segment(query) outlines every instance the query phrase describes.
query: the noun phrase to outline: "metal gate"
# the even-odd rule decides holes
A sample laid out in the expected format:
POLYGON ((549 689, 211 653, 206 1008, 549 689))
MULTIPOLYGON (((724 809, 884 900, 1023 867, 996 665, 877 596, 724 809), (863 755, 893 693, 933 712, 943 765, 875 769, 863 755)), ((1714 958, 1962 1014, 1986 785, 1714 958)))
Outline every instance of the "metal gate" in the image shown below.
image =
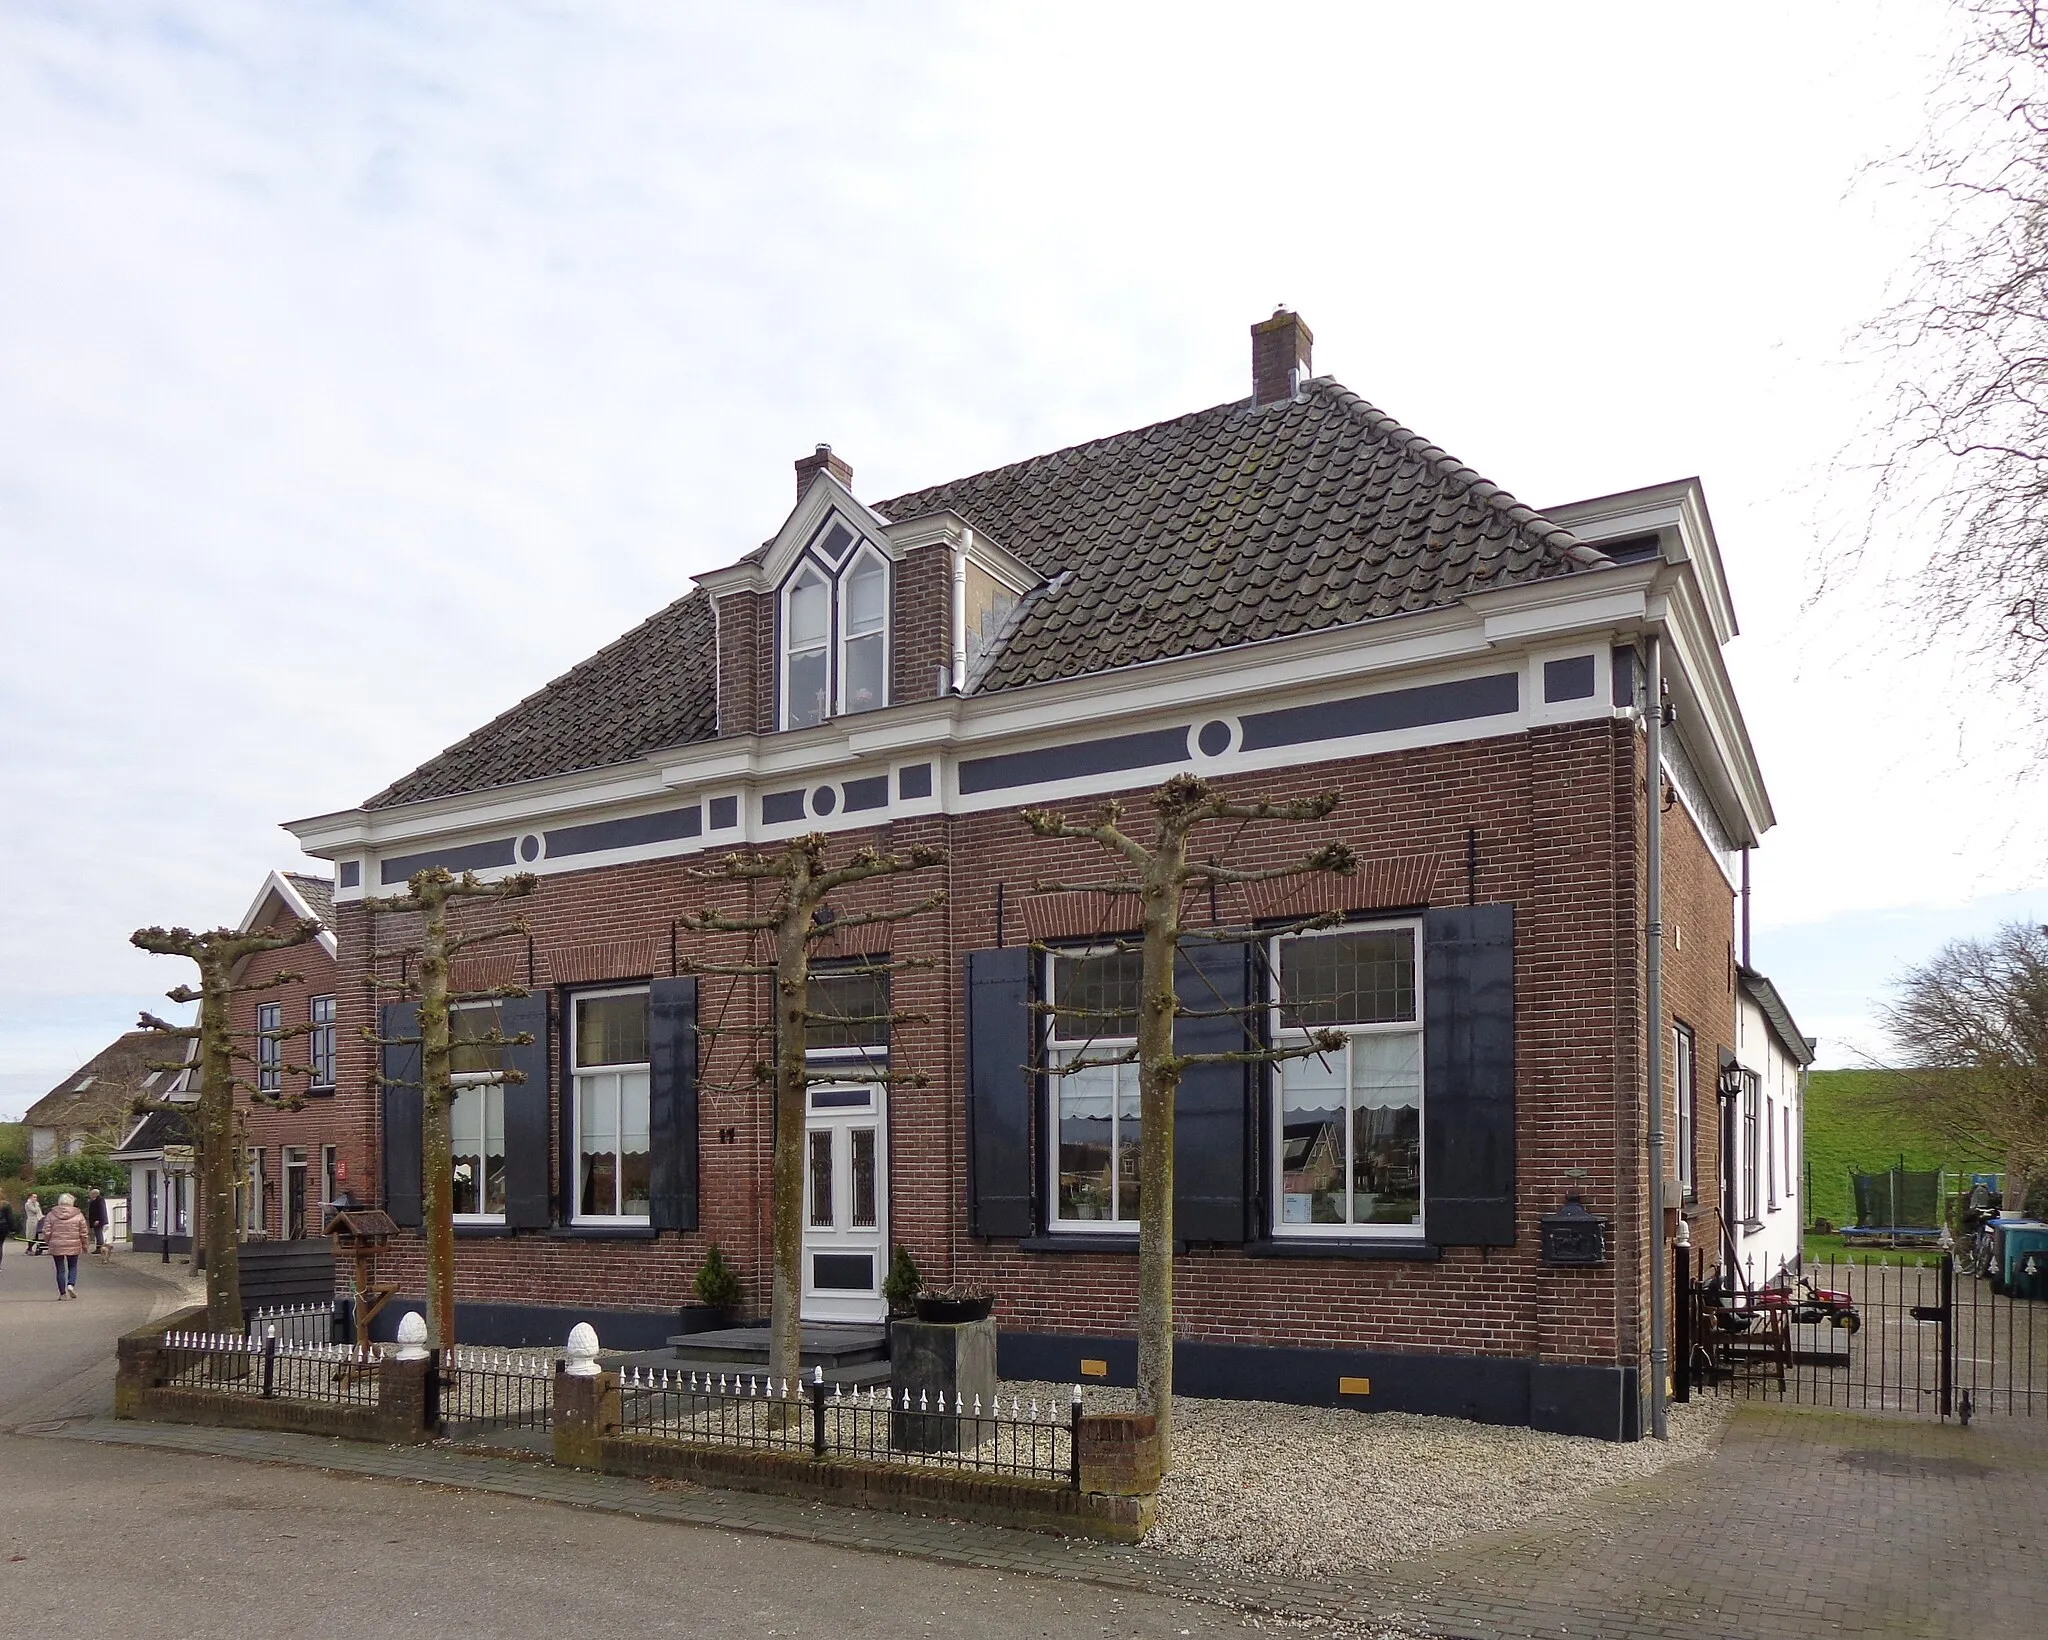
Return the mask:
POLYGON ((1951 1255, 1905 1266, 1869 1256, 1810 1264, 1797 1284, 1785 1289, 1724 1288, 1699 1262, 1681 1258, 1676 1269, 1675 1399, 1699 1393, 1856 1410, 1905 1412, 1966 1421, 1977 1415, 2048 1416, 2048 1302, 2014 1297, 1958 1270, 1951 1255))

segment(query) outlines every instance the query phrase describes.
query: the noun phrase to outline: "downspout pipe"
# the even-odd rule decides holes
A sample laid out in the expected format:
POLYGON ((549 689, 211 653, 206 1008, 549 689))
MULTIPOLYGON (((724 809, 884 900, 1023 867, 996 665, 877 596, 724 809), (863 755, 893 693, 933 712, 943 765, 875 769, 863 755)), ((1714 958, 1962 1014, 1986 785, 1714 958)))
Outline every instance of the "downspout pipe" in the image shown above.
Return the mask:
POLYGON ((1646 978, 1648 1033, 1646 1060, 1647 1102, 1647 1145, 1650 1186, 1649 1238, 1650 1360, 1650 1421, 1653 1438, 1668 1439, 1668 1386, 1669 1370, 1667 1263, 1664 1236, 1665 1191, 1664 1062, 1662 825, 1663 745, 1663 675, 1660 637, 1653 632, 1647 639, 1646 784, 1647 797, 1646 978))

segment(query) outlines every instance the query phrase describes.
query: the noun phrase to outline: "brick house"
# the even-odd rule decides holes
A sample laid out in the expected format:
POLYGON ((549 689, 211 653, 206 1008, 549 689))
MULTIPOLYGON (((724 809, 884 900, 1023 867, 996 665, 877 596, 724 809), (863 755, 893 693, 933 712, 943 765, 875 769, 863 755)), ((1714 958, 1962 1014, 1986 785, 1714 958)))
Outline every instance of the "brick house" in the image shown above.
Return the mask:
MULTIPOLYGON (((1342 795, 1329 823, 1214 843, 1255 868, 1335 834, 1355 844, 1362 868, 1286 901, 1218 903, 1223 923, 1335 909, 1340 929, 1189 950, 1187 978, 1281 1037, 1317 1024, 1345 1032, 1343 1055, 1189 1073, 1176 1118, 1177 1372, 1182 1391, 1435 1411, 1627 1438, 1642 1427, 1653 1193, 1647 1158, 1647 662, 1658 645, 1671 710, 1659 791, 1665 911, 1661 1040, 1683 1025, 1710 1066, 1735 1040, 1734 861, 1773 821, 1721 654, 1736 628, 1709 516, 1694 480, 1535 512, 1310 366, 1309 327, 1285 311, 1254 327, 1249 397, 883 502, 859 501, 849 465, 825 445, 796 463, 797 501, 766 544, 358 808, 292 824, 306 850, 336 863, 341 1083, 364 1085, 371 953, 401 942, 363 907, 425 864, 539 874, 530 938, 469 962, 459 981, 529 985, 503 1025, 533 1032, 522 1086, 471 1090, 458 1104, 460 1326, 478 1341, 554 1341, 587 1316, 613 1345, 658 1344, 712 1242, 736 1264, 757 1312, 767 1294, 769 1106, 733 1028, 770 1019, 759 983, 682 977, 680 957, 733 958, 744 947, 682 933, 683 913, 741 899, 691 872, 732 849, 822 831, 839 846, 937 844, 949 865, 886 890, 901 904, 943 884, 946 909, 830 943, 932 963, 895 976, 891 1005, 930 1021, 866 1030, 860 982, 831 980, 850 1020, 812 1047, 928 1073, 930 1085, 812 1090, 805 1314, 818 1320, 878 1318, 888 1249, 907 1244, 929 1278, 986 1281, 998 1294, 1006 1375, 1130 1380, 1135 1360, 1135 1084, 1118 1072, 1043 1075, 1080 1045, 1030 1011, 1034 998, 1086 1004, 1101 1043, 1127 1030, 1132 990, 1113 899, 1035 894, 1034 880, 1108 875, 1093 847, 1032 839, 1017 810, 1143 796, 1181 769, 1248 796, 1342 795), (1601 1264, 1545 1264, 1539 1226, 1572 1193, 1612 1224, 1601 1264)), ((419 1221, 417 1090, 383 1091, 360 1136, 400 1223, 419 1221)), ((1710 1099, 1690 1126, 1694 1244, 1718 1243, 1720 1124, 1710 1099)), ((1677 1116, 1670 1054, 1661 1091, 1667 1132, 1677 1116)))
MULTIPOLYGON (((342 1093, 337 1054, 340 985, 331 880, 275 870, 267 878, 237 926, 243 933, 316 919, 325 927, 312 943, 251 956, 236 976, 241 985, 256 983, 289 973, 299 977, 282 986, 235 996, 231 1024, 239 1045, 254 1043, 257 1063, 242 1070, 265 1091, 302 1100, 300 1110, 279 1109, 238 1094, 248 1172, 238 1194, 238 1227, 244 1240, 299 1239, 321 1235, 323 1206, 341 1188, 370 1174, 367 1100, 359 1078, 342 1093), (263 1040, 261 1032, 296 1030, 306 1034, 263 1040)), ((132 1237, 138 1250, 157 1251, 189 1251, 197 1239, 199 1211, 190 1153, 192 1126, 181 1111, 153 1111, 136 1123, 115 1157, 131 1168, 132 1237)), ((197 1072, 187 1070, 167 1097, 197 1101, 197 1072)))

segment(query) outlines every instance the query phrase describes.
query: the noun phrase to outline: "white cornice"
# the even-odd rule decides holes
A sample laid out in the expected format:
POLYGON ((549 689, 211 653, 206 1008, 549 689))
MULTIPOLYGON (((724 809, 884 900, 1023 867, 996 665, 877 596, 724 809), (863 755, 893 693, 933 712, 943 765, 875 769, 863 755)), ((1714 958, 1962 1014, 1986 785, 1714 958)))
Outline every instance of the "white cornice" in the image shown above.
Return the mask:
POLYGON ((259 927, 270 903, 274 898, 297 919, 323 923, 316 940, 331 958, 338 956, 337 936, 284 873, 272 869, 238 926, 238 932, 247 933, 259 927))
POLYGON ((316 858, 360 847, 398 853, 457 833, 473 836, 592 816, 598 810, 657 807, 674 794, 799 780, 814 772, 926 751, 988 754, 1055 729, 1073 739, 1160 713, 1188 714, 1211 704, 1319 693, 1331 697, 1357 687, 1573 636, 1626 634, 1641 627, 1658 566, 1646 563, 1480 594, 1460 604, 999 692, 908 703, 795 731, 727 737, 655 750, 634 762, 374 811, 350 810, 290 822, 287 827, 316 858))
POLYGON ((1695 564, 1716 638, 1724 644, 1740 634, 1718 545, 1699 479, 1689 478, 1543 509, 1543 517, 1568 529, 1584 543, 1594 547, 1635 536, 1656 533, 1666 562, 1695 564))

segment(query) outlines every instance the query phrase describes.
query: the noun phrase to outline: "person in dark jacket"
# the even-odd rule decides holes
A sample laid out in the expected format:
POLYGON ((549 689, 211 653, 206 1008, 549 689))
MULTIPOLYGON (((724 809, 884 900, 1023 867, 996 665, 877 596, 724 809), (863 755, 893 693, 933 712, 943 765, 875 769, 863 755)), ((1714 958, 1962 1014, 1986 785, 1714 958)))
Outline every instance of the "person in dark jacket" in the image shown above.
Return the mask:
POLYGON ((5 1242, 15 1233, 16 1223, 12 1206, 4 1198, 0 1198, 0 1258, 4 1258, 5 1242))
POLYGON ((107 1233, 109 1222, 109 1207, 99 1188, 91 1188, 85 1210, 87 1222, 92 1238, 92 1251, 97 1255, 107 1255, 110 1250, 107 1244, 107 1233))

